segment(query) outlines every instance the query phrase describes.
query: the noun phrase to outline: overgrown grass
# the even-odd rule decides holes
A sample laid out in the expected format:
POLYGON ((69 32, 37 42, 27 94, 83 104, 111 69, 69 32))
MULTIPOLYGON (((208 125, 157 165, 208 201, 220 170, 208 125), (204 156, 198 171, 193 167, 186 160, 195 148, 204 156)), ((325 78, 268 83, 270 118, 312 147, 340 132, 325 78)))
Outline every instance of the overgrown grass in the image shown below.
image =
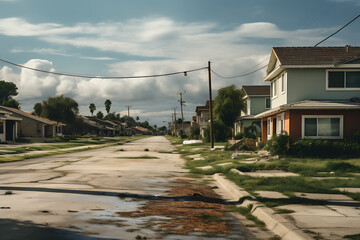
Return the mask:
POLYGON ((239 207, 231 206, 229 209, 230 211, 239 213, 246 217, 249 220, 254 222, 256 226, 257 226, 265 230, 266 230, 265 223, 257 218, 257 217, 251 214, 251 211, 253 206, 254 205, 250 204, 246 207, 239 207))

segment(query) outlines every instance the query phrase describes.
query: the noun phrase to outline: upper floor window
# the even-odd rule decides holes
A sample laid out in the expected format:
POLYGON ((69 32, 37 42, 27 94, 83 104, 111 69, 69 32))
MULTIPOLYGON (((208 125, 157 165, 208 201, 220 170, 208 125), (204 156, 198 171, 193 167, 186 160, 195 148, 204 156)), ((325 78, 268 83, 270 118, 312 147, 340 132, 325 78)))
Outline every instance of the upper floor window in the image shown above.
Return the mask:
POLYGON ((278 97, 277 96, 277 85, 276 87, 277 83, 277 79, 275 80, 271 83, 271 94, 272 98, 278 97))
POLYGON ((250 114, 251 110, 250 112, 251 103, 249 98, 247 101, 247 115, 251 115, 250 114))
POLYGON ((265 98, 265 108, 268 109, 269 109, 271 105, 270 104, 270 98, 265 98))
POLYGON ((0 122, 0 134, 3 134, 4 132, 4 122, 0 122))
POLYGON ((281 92, 284 93, 285 91, 285 74, 282 74, 281 79, 281 92))
POLYGON ((360 90, 360 71, 333 71, 329 70, 327 73, 327 89, 332 90, 346 89, 351 90, 360 90))

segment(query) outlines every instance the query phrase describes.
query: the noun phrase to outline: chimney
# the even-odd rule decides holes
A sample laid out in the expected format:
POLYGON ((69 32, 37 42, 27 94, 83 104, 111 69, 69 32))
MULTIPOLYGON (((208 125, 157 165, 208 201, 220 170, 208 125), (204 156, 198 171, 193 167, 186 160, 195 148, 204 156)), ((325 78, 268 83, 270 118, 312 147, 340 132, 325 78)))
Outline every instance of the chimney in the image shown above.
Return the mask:
POLYGON ((350 45, 346 45, 345 47, 347 54, 350 50, 351 45, 350 47, 350 45))

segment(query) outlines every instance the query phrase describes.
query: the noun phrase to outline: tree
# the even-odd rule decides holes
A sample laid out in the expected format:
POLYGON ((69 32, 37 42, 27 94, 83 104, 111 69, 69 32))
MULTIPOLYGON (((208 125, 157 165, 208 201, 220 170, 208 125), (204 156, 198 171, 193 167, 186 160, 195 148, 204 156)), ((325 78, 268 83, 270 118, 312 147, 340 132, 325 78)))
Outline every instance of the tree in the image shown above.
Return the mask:
POLYGON ((98 111, 98 113, 96 115, 97 118, 102 119, 104 118, 104 116, 102 112, 100 111, 98 111))
POLYGON ((227 126, 232 128, 236 118, 240 115, 241 111, 246 111, 246 103, 244 99, 243 100, 244 95, 243 91, 239 89, 234 85, 229 86, 224 88, 219 89, 216 97, 214 102, 214 113, 215 117, 223 122, 227 126))
POLYGON ((17 85, 11 82, 7 82, 3 80, 1 80, 0 83, 0 105, 11 107, 19 109, 20 107, 20 105, 18 101, 12 98, 12 96, 16 96, 18 94, 17 89, 17 85))
POLYGON ((93 115, 93 114, 96 109, 96 107, 94 103, 90 103, 89 107, 91 114, 92 117, 93 115))
POLYGON ((108 99, 107 99, 104 104, 105 104, 105 108, 108 115, 109 114, 111 107, 112 102, 108 99))
POLYGON ((139 116, 136 116, 136 121, 139 121, 140 120, 139 116))
POLYGON ((41 116, 42 108, 42 104, 40 103, 36 103, 33 108, 35 113, 37 116, 41 116))
POLYGON ((43 117, 45 117, 51 120, 60 122, 68 124, 72 124, 75 120, 75 116, 79 113, 78 104, 74 99, 61 95, 61 96, 54 97, 50 97, 46 100, 42 102, 41 115, 43 117))

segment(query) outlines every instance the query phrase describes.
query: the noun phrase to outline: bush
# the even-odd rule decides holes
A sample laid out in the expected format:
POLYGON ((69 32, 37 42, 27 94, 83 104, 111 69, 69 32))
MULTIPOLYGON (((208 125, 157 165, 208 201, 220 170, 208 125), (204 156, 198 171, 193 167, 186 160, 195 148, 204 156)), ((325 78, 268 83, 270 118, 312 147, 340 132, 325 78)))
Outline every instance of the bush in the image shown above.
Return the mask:
POLYGON ((345 158, 358 157, 360 154, 360 144, 352 141, 331 141, 320 139, 304 139, 296 142, 292 145, 289 154, 298 157, 308 157, 331 158, 345 158))
POLYGON ((286 135, 276 135, 266 142, 266 149, 273 155, 275 155, 284 156, 288 154, 291 146, 291 140, 290 136, 286 135))
POLYGON ((200 135, 200 128, 192 127, 190 129, 190 138, 193 139, 199 139, 200 135))
POLYGON ((240 140, 244 138, 244 134, 242 133, 237 133, 234 138, 236 139, 234 140, 240 140))
MULTIPOLYGON (((219 120, 215 120, 214 122, 213 120, 213 132, 214 140, 217 142, 225 142, 227 138, 232 136, 231 129, 224 124, 224 123, 219 120)), ((206 142, 210 142, 210 126, 209 123, 205 131, 205 140, 206 142)))

